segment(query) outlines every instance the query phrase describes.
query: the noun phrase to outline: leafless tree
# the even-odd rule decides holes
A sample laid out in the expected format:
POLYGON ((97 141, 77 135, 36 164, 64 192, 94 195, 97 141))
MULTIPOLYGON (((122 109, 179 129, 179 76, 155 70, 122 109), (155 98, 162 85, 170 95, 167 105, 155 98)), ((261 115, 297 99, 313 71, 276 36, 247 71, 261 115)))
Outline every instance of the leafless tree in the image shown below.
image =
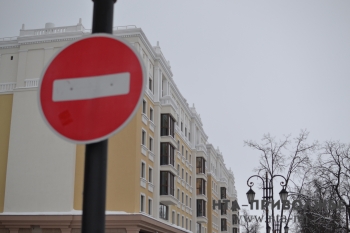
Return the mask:
POLYGON ((260 223, 263 218, 264 220, 264 217, 262 216, 258 216, 260 217, 250 215, 249 213, 250 212, 243 208, 242 213, 240 216, 239 223, 242 228, 243 228, 242 233, 260 233, 260 229, 261 227, 260 223))
MULTIPOLYGON (((302 130, 296 138, 292 139, 288 136, 284 136, 283 140, 277 140, 269 134, 264 135, 260 143, 251 140, 243 142, 245 145, 257 150, 261 153, 259 166, 254 170, 261 175, 267 172, 270 178, 278 174, 284 173, 286 180, 284 186, 292 186, 296 184, 295 179, 301 179, 301 174, 305 174, 305 172, 310 165, 310 155, 318 149, 318 143, 314 142, 310 144, 306 142, 309 134, 306 130, 302 130)), ((272 208, 272 229, 274 233, 274 221, 275 217, 274 208, 272 208)), ((274 202, 274 192, 273 181, 272 184, 272 202, 274 202)), ((281 216, 283 216, 283 208, 281 208, 281 216)), ((280 224, 280 230, 282 227, 282 221, 280 224)))
POLYGON ((348 228, 350 200, 350 144, 346 144, 338 142, 332 141, 328 141, 323 144, 322 151, 318 158, 317 164, 315 167, 315 176, 317 176, 323 189, 326 189, 335 194, 338 199, 345 207, 344 213, 345 211, 346 228, 348 228))

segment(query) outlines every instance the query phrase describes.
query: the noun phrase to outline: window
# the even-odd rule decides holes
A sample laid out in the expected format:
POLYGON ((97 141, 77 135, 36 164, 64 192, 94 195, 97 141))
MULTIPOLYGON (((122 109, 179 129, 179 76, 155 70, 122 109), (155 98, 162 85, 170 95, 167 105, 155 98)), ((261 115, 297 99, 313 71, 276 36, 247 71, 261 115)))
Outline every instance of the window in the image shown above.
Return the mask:
POLYGON ((197 200, 197 217, 201 217, 204 216, 205 218, 206 214, 206 202, 204 200, 198 199, 197 200))
POLYGON ((153 117, 154 113, 153 115, 153 110, 154 109, 150 108, 150 121, 154 122, 153 121, 153 117))
POLYGON ((151 137, 149 137, 149 150, 152 151, 153 151, 153 138, 151 137))
POLYGON ((189 205, 191 209, 192 207, 192 205, 191 200, 192 200, 190 196, 189 201, 189 205))
POLYGON ((160 195, 170 195, 174 196, 174 176, 173 174, 169 172, 161 171, 160 174, 160 195))
POLYGON ((204 179, 198 178, 197 177, 196 184, 196 194, 199 195, 205 195, 205 187, 206 183, 204 179))
POLYGON ((181 131, 183 131, 183 123, 181 121, 181 131))
POLYGON ((141 176, 142 178, 146 178, 145 173, 145 163, 143 162, 141 162, 141 176))
POLYGON ((233 228, 233 233, 237 233, 237 231, 238 233, 237 228, 233 228))
POLYGON ((11 56, 11 60, 13 60, 13 56, 11 56))
POLYGON ((191 232, 192 228, 191 230, 192 226, 191 228, 192 223, 191 219, 190 222, 189 229, 191 232))
POLYGON ((142 140, 141 141, 142 145, 146 146, 145 141, 146 143, 146 133, 143 129, 142 132, 142 139, 141 137, 142 140))
POLYGON ((170 114, 161 114, 161 136, 170 136, 174 137, 174 124, 175 120, 173 118, 170 114))
POLYGON ((177 191, 177 199, 180 200, 180 198, 179 194, 180 190, 178 188, 177 191))
POLYGON ((185 126, 185 135, 187 138, 187 128, 185 126))
POLYGON ((186 149, 186 160, 188 160, 188 151, 186 149))
POLYGON ((201 233, 201 224, 200 223, 196 223, 196 233, 201 233))
POLYGON ((179 152, 180 148, 180 143, 178 139, 177 144, 177 149, 179 152))
POLYGON ((184 227, 184 216, 182 216, 182 227, 184 227))
POLYGON ((182 150, 181 153, 183 157, 184 154, 184 146, 182 144, 182 150))
POLYGON ((186 229, 188 229, 188 218, 186 218, 186 229))
POLYGON ((148 214, 151 215, 152 215, 152 200, 150 199, 148 199, 148 214))
POLYGON ((189 134, 188 138, 191 143, 191 139, 190 135, 191 135, 189 131, 189 133, 188 136, 189 134))
POLYGON ((150 89, 153 93, 153 81, 150 77, 149 79, 149 91, 150 89))
POLYGON ((184 192, 182 192, 182 202, 184 205, 184 192))
POLYGON ((188 196, 186 194, 186 206, 188 206, 188 196))
POLYGON ((226 219, 222 218, 221 221, 221 231, 227 231, 227 223, 226 219))
POLYGON ((188 183, 188 173, 186 171, 186 183, 188 183))
POLYGON ((179 176, 180 172, 180 165, 178 163, 177 168, 177 173, 179 176))
POLYGON ((144 212, 144 208, 145 210, 144 206, 145 202, 144 204, 145 199, 144 201, 145 197, 144 195, 141 195, 140 206, 140 211, 143 212, 144 212))
POLYGON ((181 215, 177 214, 177 225, 180 226, 180 216, 181 215))
POLYGON ((184 179, 184 169, 182 167, 182 174, 181 178, 184 179))
POLYGON ((149 178, 148 176, 149 180, 148 178, 149 183, 152 183, 153 175, 153 170, 150 166, 149 168, 149 178))
POLYGON ((164 205, 160 203, 159 208, 159 217, 165 220, 168 220, 168 206, 164 205))
POLYGON ((228 204, 224 203, 221 203, 221 215, 226 215, 227 213, 227 209, 226 205, 228 204))
POLYGON ((196 174, 205 174, 205 159, 201 157, 197 157, 199 158, 196 158, 196 174))
POLYGON ((220 190, 221 196, 220 194, 221 199, 226 199, 226 188, 225 187, 221 187, 220 190))
POLYGON ((191 180, 192 180, 191 176, 190 175, 189 182, 190 187, 192 184, 191 180))
POLYGON ((189 158, 189 164, 192 164, 192 158, 190 153, 189 158))
POLYGON ((161 143, 161 152, 160 165, 171 165, 175 166, 174 163, 174 147, 169 143, 161 143))
POLYGON ((146 114, 146 107, 147 105, 145 100, 143 100, 142 111, 143 114, 146 114))
POLYGON ((175 224, 175 211, 172 211, 172 223, 175 224))
POLYGON ((232 223, 234 224, 238 224, 238 218, 236 214, 233 214, 232 217, 232 223))

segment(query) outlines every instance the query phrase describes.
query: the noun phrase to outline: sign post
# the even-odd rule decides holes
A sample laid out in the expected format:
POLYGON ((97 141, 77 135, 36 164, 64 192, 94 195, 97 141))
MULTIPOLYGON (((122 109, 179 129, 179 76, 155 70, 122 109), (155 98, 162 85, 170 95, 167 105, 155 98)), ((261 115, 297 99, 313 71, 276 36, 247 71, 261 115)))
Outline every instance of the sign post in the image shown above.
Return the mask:
MULTIPOLYGON (((83 201, 82 232, 83 233, 104 233, 105 231, 106 186, 107 166, 107 161, 108 139, 99 142, 88 144, 86 145, 85 156, 84 184, 83 201)), ((92 33, 105 33, 112 34, 113 26, 113 11, 115 0, 93 0, 94 2, 93 14, 92 33)))

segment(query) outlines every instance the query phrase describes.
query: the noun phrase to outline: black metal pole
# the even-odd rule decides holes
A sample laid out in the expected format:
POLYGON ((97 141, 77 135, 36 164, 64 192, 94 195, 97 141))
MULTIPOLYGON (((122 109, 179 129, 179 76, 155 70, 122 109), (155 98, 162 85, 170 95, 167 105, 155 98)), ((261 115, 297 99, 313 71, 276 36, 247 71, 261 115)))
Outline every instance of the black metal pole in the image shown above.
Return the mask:
MULTIPOLYGON (((107 154, 108 140, 103 140, 103 141, 86 145, 85 160, 84 188, 83 199, 82 233, 104 233, 105 229, 105 216, 106 194, 107 159, 107 154)), ((93 18, 92 33, 107 33, 112 34, 113 26, 113 9, 115 0, 93 0, 94 4, 93 13, 93 18)))
MULTIPOLYGON (((266 186, 265 186, 266 188, 265 193, 266 197, 265 195, 265 200, 268 201, 268 193, 269 185, 268 178, 268 174, 266 171, 266 179, 265 183, 266 181, 266 186)), ((267 206, 269 205, 266 205, 266 233, 268 233, 268 228, 269 224, 268 223, 268 208, 267 206)))

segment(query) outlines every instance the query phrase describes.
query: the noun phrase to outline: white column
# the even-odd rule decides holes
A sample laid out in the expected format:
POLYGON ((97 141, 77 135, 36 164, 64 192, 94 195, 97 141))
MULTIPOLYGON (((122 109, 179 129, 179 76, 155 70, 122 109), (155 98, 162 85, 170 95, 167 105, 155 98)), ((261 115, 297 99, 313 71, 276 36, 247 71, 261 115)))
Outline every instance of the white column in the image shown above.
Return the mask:
POLYGON ((25 74, 26 68, 27 54, 28 50, 19 50, 18 63, 18 69, 17 74, 16 87, 22 87, 24 86, 25 74))

